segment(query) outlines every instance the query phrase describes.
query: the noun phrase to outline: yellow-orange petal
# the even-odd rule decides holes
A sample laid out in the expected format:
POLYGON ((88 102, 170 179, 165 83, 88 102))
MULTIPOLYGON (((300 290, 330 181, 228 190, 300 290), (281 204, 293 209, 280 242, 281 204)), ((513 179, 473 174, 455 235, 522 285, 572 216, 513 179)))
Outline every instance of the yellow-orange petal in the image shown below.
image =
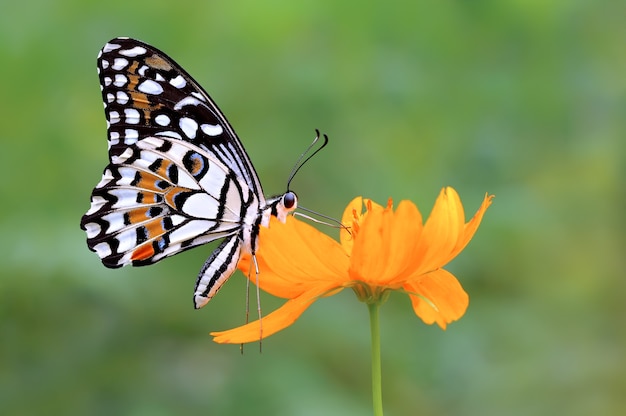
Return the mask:
POLYGON ((490 195, 486 193, 482 203, 478 210, 467 224, 465 224, 462 235, 458 240, 456 245, 451 252, 448 259, 447 258, 446 263, 453 259, 456 255, 462 251, 473 237, 477 229, 480 224, 484 214, 489 206, 490 206, 495 195, 490 195))
MULTIPOLYGON (((419 241, 423 227, 421 215, 416 206, 411 201, 401 201, 393 213, 390 207, 384 211, 383 240, 384 252, 381 257, 385 259, 385 267, 383 272, 384 282, 392 286, 395 284, 401 284, 413 270, 410 266, 413 264, 416 247, 419 241)), ((376 253, 371 253, 371 255, 376 255, 376 253)))
POLYGON ((415 249, 420 237, 422 226, 421 214, 415 205, 409 201, 401 201, 394 213, 392 201, 390 200, 385 208, 368 201, 368 213, 361 218, 360 229, 354 241, 349 272, 351 279, 363 281, 378 285, 392 287, 396 285, 400 286, 407 275, 411 274, 413 270, 409 267, 414 263, 415 249))
MULTIPOLYGON (((289 300, 281 307, 264 317, 261 322, 263 330, 262 337, 266 338, 294 323, 305 310, 317 299, 326 295, 331 291, 338 288, 331 283, 328 283, 324 286, 319 286, 303 293, 299 296, 289 300)), ((238 344, 258 341, 260 334, 260 324, 258 320, 230 330, 211 333, 216 343, 227 343, 238 344)))
POLYGON ((419 272, 424 273, 440 268, 449 260, 450 254, 462 235, 464 227, 464 211, 459 196, 452 187, 442 189, 428 218, 425 223, 419 244, 416 251, 415 262, 419 272))
MULTIPOLYGON (((265 291, 278 297, 287 298, 293 298, 317 286, 332 282, 339 286, 348 267, 349 259, 339 243, 306 223, 289 216, 284 224, 272 216, 269 228, 261 227, 259 238, 259 247, 256 254, 259 271, 259 286, 265 291)), ((237 267, 247 275, 251 269, 250 277, 253 284, 256 280, 253 265, 250 269, 250 255, 241 258, 237 267)))
POLYGON ((446 329, 447 324, 457 320, 463 316, 469 304, 469 297, 455 277, 449 272, 443 269, 440 269, 433 272, 418 277, 405 284, 404 288, 409 294, 415 313, 427 324, 437 323, 442 329, 446 329))
POLYGON ((348 273, 351 279, 377 284, 383 283, 384 278, 383 273, 387 259, 383 257, 385 248, 384 246, 383 235, 385 220, 383 215, 385 210, 379 205, 369 200, 366 200, 367 206, 367 214, 360 219, 358 232, 355 236, 350 259, 350 267, 348 273))

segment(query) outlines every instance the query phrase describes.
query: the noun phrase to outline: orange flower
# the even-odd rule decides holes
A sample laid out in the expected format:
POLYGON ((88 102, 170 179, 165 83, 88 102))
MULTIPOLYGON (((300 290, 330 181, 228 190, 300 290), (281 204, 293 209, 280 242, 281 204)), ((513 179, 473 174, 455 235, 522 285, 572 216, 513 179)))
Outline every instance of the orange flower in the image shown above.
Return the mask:
MULTIPOLYGON (((360 300, 369 303, 384 301, 390 291, 400 290, 409 295, 415 313, 427 324, 437 323, 442 329, 463 315, 469 303, 469 297, 454 276, 442 268, 466 246, 475 233, 486 210, 491 203, 493 196, 486 195, 480 209, 469 222, 465 223, 464 212, 459 196, 453 188, 447 187, 442 190, 427 221, 423 224, 421 214, 411 201, 401 201, 394 213, 391 199, 385 208, 367 199, 355 198, 346 208, 341 222, 350 230, 341 229, 339 243, 307 224, 289 216, 285 225, 273 218, 269 227, 260 230, 260 247, 256 255, 260 272, 259 279, 260 288, 278 297, 289 299, 283 306, 261 319, 263 337, 267 337, 289 326, 317 299, 334 294, 345 288, 352 288, 360 300)), ((240 327, 225 331, 212 333, 215 343, 245 343, 259 340, 260 328, 259 320, 240 327)), ((247 274, 250 269, 250 255, 239 260, 238 268, 247 274)))

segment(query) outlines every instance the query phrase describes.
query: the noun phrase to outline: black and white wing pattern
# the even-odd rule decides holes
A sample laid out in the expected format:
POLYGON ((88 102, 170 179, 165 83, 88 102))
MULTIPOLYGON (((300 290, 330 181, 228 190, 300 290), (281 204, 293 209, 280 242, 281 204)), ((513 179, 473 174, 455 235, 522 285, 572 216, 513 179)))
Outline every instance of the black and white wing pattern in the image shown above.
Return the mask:
POLYGON ((117 38, 108 42, 99 53, 97 63, 108 129, 109 163, 91 196, 91 207, 81 219, 81 228, 86 231, 88 247, 98 254, 105 266, 115 268, 131 264, 135 266, 148 265, 185 250, 221 238, 225 239, 206 262, 197 279, 193 302, 197 309, 205 305, 236 269, 237 262, 243 253, 256 253, 259 225, 268 225, 271 214, 284 221, 287 214, 297 207, 296 195, 291 191, 266 201, 256 172, 242 144, 219 108, 192 77, 163 52, 145 43, 129 38, 117 38))

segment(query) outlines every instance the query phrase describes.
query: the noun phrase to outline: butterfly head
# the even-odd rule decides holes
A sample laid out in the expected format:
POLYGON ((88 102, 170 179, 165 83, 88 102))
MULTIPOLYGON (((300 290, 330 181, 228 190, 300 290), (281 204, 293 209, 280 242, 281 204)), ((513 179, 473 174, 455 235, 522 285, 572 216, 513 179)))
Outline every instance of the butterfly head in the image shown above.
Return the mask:
POLYGON ((287 191, 282 195, 274 198, 269 201, 269 205, 271 206, 271 214, 284 223, 286 220, 287 216, 297 208, 297 195, 292 191, 287 191))

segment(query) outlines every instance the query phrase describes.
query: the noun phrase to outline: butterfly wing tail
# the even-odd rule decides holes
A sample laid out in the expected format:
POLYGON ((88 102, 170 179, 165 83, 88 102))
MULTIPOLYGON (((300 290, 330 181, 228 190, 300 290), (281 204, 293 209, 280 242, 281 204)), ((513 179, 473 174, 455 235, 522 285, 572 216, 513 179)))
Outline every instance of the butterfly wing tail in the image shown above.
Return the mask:
POLYGON ((241 254, 241 241, 238 235, 232 235, 224 240, 205 263, 199 274, 196 284, 194 296, 194 307, 198 309, 206 305, 209 301, 218 291, 221 287, 230 277, 234 273, 241 254))

